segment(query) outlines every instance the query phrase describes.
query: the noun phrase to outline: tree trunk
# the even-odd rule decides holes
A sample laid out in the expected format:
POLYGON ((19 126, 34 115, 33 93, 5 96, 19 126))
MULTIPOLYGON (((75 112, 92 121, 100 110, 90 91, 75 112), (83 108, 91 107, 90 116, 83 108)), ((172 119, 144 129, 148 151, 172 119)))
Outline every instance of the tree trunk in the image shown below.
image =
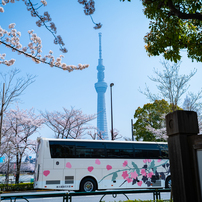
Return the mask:
POLYGON ((16 172, 16 176, 15 183, 18 184, 19 184, 20 171, 21 163, 21 155, 22 157, 21 153, 19 157, 19 155, 17 152, 16 158, 17 156, 16 160, 17 158, 16 165, 16 170, 17 168, 16 172))
POLYGON ((10 156, 9 154, 7 165, 6 177, 5 180, 7 185, 9 181, 9 171, 10 163, 9 165, 10 160, 10 156))

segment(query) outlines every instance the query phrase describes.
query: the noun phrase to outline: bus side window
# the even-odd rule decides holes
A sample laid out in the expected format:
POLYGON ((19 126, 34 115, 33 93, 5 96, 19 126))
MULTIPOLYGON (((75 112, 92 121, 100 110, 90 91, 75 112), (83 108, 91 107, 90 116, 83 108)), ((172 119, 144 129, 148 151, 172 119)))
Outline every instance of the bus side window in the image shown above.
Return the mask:
POLYGON ((120 158, 133 158, 133 150, 131 149, 120 149, 120 158))
POLYGON ((139 149, 135 149, 135 151, 134 149, 135 153, 134 157, 138 159, 148 159, 148 154, 147 150, 139 149))
POLYGON ((154 150, 150 149, 152 150, 140 149, 135 149, 135 158, 146 159, 159 159, 160 157, 160 150, 156 150, 152 149, 154 150))
POLYGON ((69 145, 68 142, 51 141, 49 142, 50 148, 51 159, 52 158, 71 158, 75 157, 75 146, 73 145, 69 145))
POLYGON ((168 150, 161 150, 161 156, 160 154, 161 158, 166 159, 170 158, 169 157, 168 152, 168 150))
POLYGON ((160 150, 150 150, 148 154, 148 159, 160 159, 161 158, 160 155, 160 150))
POLYGON ((104 145, 105 144, 101 143, 96 142, 92 144, 93 143, 85 142, 77 142, 76 147, 76 157, 79 158, 105 158, 105 152, 104 145))
POLYGON ((75 146, 71 145, 63 145, 62 150, 62 158, 74 158, 75 156, 75 146))
POLYGON ((108 158, 133 158, 133 149, 132 144, 122 143, 124 144, 116 143, 106 143, 106 147, 107 155, 108 158))
POLYGON ((105 158, 106 157, 105 153, 105 149, 99 148, 94 148, 92 156, 94 158, 105 158))
POLYGON ((107 149, 107 157, 110 158, 119 158, 120 156, 120 150, 118 149, 107 149))

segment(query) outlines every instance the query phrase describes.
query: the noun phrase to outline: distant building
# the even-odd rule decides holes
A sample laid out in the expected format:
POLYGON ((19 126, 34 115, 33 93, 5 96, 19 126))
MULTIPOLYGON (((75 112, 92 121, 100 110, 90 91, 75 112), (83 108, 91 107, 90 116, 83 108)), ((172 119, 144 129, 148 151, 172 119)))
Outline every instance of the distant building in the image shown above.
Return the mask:
POLYGON ((33 158, 32 156, 26 156, 25 161, 23 162, 28 163, 35 163, 36 159, 37 158, 33 158))
POLYGON ((107 84, 104 80, 104 72, 105 68, 103 65, 102 53, 101 44, 101 33, 99 33, 99 56, 97 70, 98 70, 97 77, 98 81, 99 82, 95 83, 95 87, 97 94, 97 132, 102 134, 102 137, 105 139, 109 139, 108 136, 107 122, 106 115, 105 95, 105 93, 107 89, 107 84))

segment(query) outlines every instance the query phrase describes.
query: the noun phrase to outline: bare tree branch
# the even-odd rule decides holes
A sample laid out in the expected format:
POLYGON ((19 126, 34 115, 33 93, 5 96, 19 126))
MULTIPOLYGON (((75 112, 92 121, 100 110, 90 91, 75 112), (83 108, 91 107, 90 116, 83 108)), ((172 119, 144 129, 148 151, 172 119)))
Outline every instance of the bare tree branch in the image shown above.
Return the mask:
POLYGON ((93 128, 86 125, 88 122, 96 118, 96 116, 94 115, 87 115, 83 114, 81 110, 74 110, 72 107, 70 111, 69 109, 63 108, 63 112, 57 112, 59 111, 53 112, 41 112, 41 114, 46 120, 45 124, 55 133, 55 137, 58 138, 63 138, 68 139, 66 138, 75 139, 81 138, 84 134, 85 131, 93 128))
POLYGON ((152 94, 149 89, 147 85, 146 86, 145 91, 138 90, 142 93, 147 96, 147 98, 154 102, 156 100, 164 99, 168 101, 171 104, 173 104, 173 110, 175 110, 178 105, 181 98, 187 91, 189 87, 188 83, 192 77, 196 74, 197 70, 195 69, 192 71, 187 75, 183 74, 184 75, 179 75, 179 73, 180 63, 174 63, 173 65, 169 65, 168 62, 163 61, 162 64, 164 68, 163 72, 160 72, 156 69, 154 69, 154 74, 155 72, 156 77, 149 77, 150 80, 156 82, 157 84, 156 86, 159 91, 159 94, 152 94))
MULTIPOLYGON (((35 81, 36 76, 31 75, 27 74, 25 79, 24 77, 16 78, 16 77, 20 72, 20 70, 18 69, 14 69, 9 72, 5 74, 0 73, 0 75, 2 78, 6 86, 5 95, 4 110, 5 112, 9 105, 18 100, 20 95, 25 91, 25 89, 35 81)), ((1 87, 0 89, 0 94, 2 98, 2 96, 1 87)))

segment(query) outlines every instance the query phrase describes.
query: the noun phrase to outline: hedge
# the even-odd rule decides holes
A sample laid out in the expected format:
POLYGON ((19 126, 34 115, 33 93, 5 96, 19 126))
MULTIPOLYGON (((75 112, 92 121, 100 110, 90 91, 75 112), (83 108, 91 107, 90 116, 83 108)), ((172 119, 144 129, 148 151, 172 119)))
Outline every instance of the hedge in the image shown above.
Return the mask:
POLYGON ((1 191, 21 191, 32 190, 33 188, 33 183, 21 183, 17 184, 0 184, 0 187, 1 191))

